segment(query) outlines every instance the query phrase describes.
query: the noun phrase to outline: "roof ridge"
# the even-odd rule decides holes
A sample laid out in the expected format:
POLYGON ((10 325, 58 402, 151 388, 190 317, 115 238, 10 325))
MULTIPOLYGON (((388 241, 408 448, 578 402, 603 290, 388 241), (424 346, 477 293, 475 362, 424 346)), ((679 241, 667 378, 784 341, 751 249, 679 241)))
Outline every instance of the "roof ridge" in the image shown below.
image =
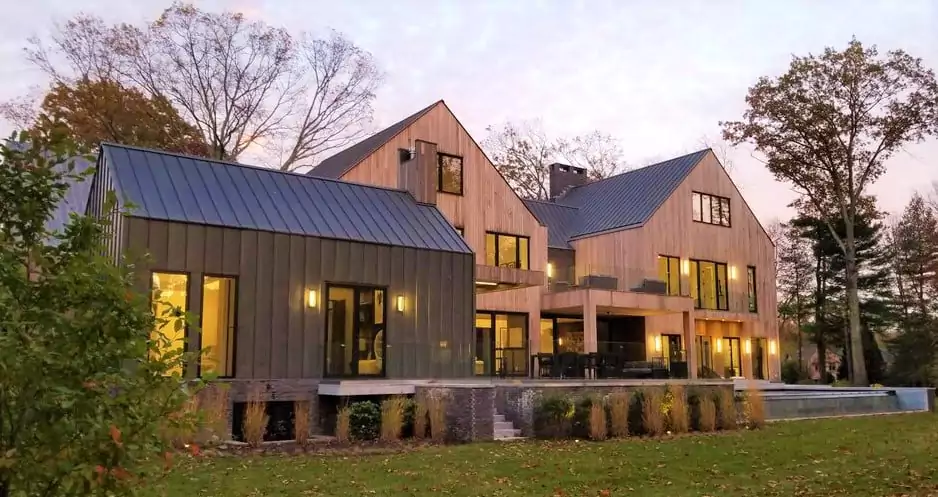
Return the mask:
POLYGON ((270 172, 287 176, 294 176, 323 181, 363 187, 371 189, 402 193, 409 195, 416 203, 416 198, 408 191, 403 189, 355 182, 318 176, 310 175, 266 167, 247 164, 229 161, 213 158, 209 158, 175 152, 110 142, 101 142, 100 147, 111 147, 128 149, 157 154, 219 164, 223 165, 270 172))
POLYGON ((521 200, 524 202, 533 202, 541 204, 564 207, 572 209, 579 210, 579 207, 565 204, 559 203, 555 201, 535 199, 530 199, 526 198, 521 200))
POLYGON ((565 196, 572 191, 582 187, 589 186, 604 182, 613 179, 620 178, 629 174, 648 169, 658 166, 703 152, 713 150, 709 147, 702 149, 658 162, 626 171, 604 178, 586 183, 582 185, 578 185, 567 191, 564 195, 565 196))

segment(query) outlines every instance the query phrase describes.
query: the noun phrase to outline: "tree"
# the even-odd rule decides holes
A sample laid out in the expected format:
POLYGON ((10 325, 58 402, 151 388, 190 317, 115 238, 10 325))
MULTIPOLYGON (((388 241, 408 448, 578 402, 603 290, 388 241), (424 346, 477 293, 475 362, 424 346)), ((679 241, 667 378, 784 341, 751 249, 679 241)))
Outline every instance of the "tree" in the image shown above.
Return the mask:
POLYGON ((803 339, 805 327, 809 321, 811 306, 814 270, 810 248, 799 229, 789 225, 782 225, 780 235, 777 241, 777 279, 779 295, 779 313, 783 318, 794 322, 797 335, 798 353, 798 363, 801 370, 805 369, 803 353, 803 339))
POLYGON ((488 135, 481 144, 499 171, 520 197, 543 200, 550 200, 550 164, 562 159, 571 165, 586 169, 589 179, 596 180, 611 176, 623 170, 622 152, 617 140, 610 135, 597 131, 567 139, 550 139, 539 121, 516 123, 508 122, 498 128, 491 126, 486 128, 488 135))
POLYGON ((161 431, 188 420, 177 415, 188 398, 183 378, 166 374, 193 358, 181 352, 160 353, 160 343, 167 338, 157 330, 169 322, 166 316, 152 316, 148 296, 135 293, 129 267, 104 256, 108 226, 93 218, 74 215, 62 232, 48 233, 45 222, 62 199, 70 183, 84 179, 66 166, 74 150, 63 143, 60 129, 24 135, 25 146, 0 145, 0 285, 0 497, 35 495, 61 496, 124 495, 153 469, 153 457, 166 454, 167 446, 161 431))
POLYGON ((162 97, 149 98, 135 88, 125 88, 116 82, 103 80, 95 81, 84 79, 73 85, 55 83, 42 102, 39 115, 33 124, 36 129, 47 130, 51 127, 60 126, 77 145, 80 152, 85 154, 94 153, 101 142, 106 141, 197 155, 206 155, 208 151, 199 132, 180 117, 173 106, 162 97))
POLYGON ((905 144, 918 141, 936 132, 938 120, 938 86, 933 72, 925 67, 920 59, 914 58, 902 51, 891 51, 881 58, 876 47, 866 48, 854 38, 843 52, 828 48, 819 56, 793 57, 789 70, 777 79, 763 77, 749 90, 746 100, 748 107, 741 121, 721 123, 725 138, 736 143, 749 142, 766 157, 766 165, 778 180, 792 183, 799 193, 802 208, 811 210, 825 222, 845 258, 852 375, 855 384, 868 384, 864 366, 857 281, 855 222, 868 188, 884 172, 886 161, 905 144), (845 221, 845 235, 837 235, 832 222, 839 217, 845 221))
POLYGON ((79 15, 57 28, 49 40, 32 39, 27 57, 57 82, 73 83, 77 79, 110 80, 171 103, 182 117, 199 131, 212 157, 235 160, 251 146, 279 154, 278 166, 289 171, 320 154, 352 142, 371 121, 373 101, 382 76, 370 55, 336 32, 324 40, 305 35, 299 43, 287 32, 233 12, 211 13, 177 1, 146 27, 126 24, 109 25, 95 16, 79 15))

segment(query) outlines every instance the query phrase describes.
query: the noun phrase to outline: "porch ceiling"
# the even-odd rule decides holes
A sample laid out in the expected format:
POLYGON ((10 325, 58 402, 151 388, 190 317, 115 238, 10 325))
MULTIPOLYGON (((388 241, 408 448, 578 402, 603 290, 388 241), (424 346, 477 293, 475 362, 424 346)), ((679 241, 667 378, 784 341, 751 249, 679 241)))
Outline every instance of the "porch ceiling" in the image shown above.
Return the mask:
POLYGON ((593 289, 582 289, 562 292, 548 293, 542 295, 542 310, 560 313, 570 312, 581 313, 584 305, 588 303, 595 306, 597 315, 654 315, 693 311, 693 301, 686 297, 671 296, 634 292, 593 289))

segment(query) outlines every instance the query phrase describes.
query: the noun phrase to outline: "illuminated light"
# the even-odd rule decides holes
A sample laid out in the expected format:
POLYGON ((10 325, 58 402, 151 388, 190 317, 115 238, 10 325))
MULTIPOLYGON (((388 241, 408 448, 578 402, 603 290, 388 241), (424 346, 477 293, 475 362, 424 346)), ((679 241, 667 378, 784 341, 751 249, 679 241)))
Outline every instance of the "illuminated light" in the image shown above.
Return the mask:
POLYGON ((402 295, 398 295, 396 298, 396 308, 398 312, 403 313, 405 309, 405 305, 406 301, 405 297, 402 295))
POLYGON ((735 280, 737 277, 737 270, 736 266, 731 265, 729 268, 729 275, 730 279, 735 280))
POLYGON ((317 291, 313 289, 309 289, 307 293, 307 306, 310 308, 316 308, 318 303, 317 291))
POLYGON ((723 339, 717 339, 716 344, 716 351, 717 353, 721 353, 722 351, 722 345, 723 339))
POLYGON ((655 337, 654 344, 655 350, 656 352, 660 352, 662 347, 661 336, 659 335, 655 337))
POLYGON ((689 275, 690 271, 690 263, 689 259, 683 259, 682 262, 682 273, 685 275, 689 275))
POLYGON ((554 274, 554 268, 553 263, 549 262, 546 267, 546 273, 548 278, 553 278, 554 274))
POLYGON ((777 344, 776 342, 773 338, 769 343, 769 353, 773 355, 776 354, 777 350, 777 344))
POLYGON ((751 340, 747 338, 744 342, 744 353, 748 355, 749 354, 751 353, 751 340))

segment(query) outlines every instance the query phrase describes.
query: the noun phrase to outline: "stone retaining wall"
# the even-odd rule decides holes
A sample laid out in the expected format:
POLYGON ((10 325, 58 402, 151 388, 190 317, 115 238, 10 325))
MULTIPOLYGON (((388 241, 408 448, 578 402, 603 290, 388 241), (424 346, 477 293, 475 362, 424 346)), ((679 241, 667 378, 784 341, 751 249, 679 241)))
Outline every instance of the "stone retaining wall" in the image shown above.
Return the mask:
POLYGON ((441 396, 445 399, 448 440, 458 442, 466 442, 492 440, 494 437, 495 387, 491 385, 479 385, 465 386, 416 386, 416 396, 441 396))

